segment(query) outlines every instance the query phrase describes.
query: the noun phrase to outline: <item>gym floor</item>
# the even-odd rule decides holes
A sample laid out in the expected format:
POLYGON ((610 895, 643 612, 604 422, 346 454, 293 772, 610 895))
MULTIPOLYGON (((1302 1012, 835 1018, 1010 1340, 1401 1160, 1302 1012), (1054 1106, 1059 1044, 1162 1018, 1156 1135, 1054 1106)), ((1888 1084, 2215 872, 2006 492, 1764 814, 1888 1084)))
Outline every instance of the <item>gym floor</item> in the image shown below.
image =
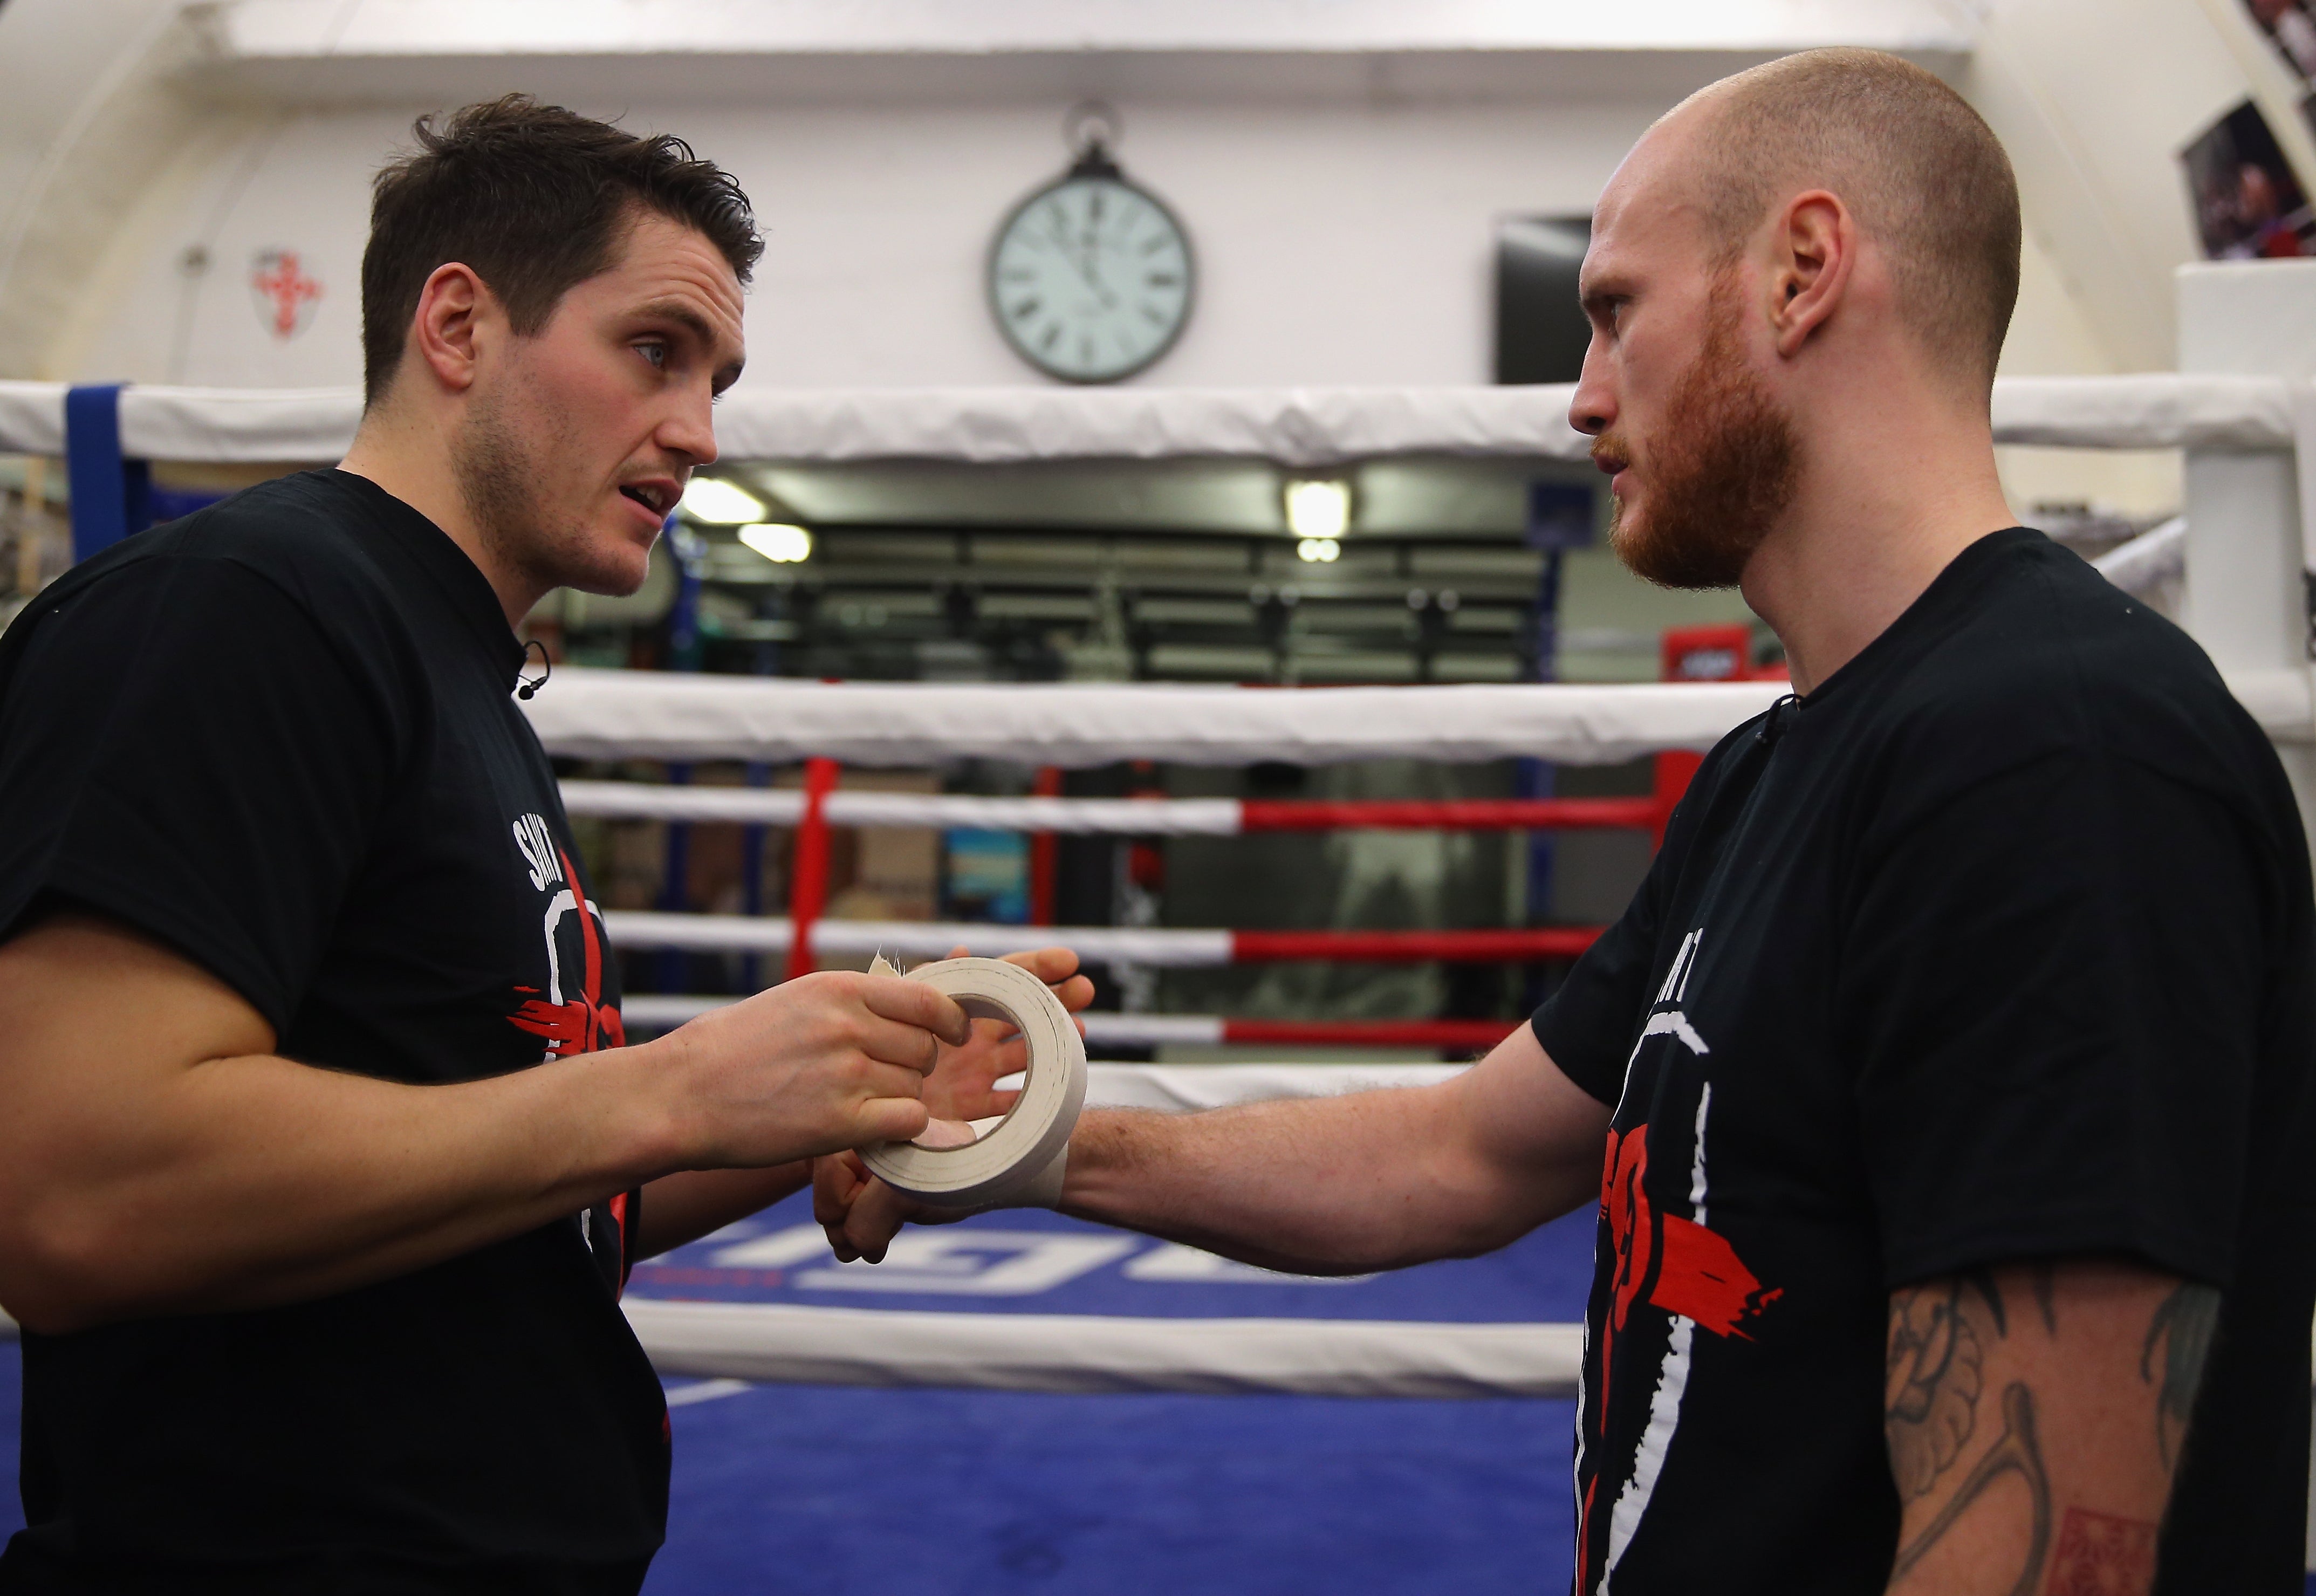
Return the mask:
MULTIPOLYGON (((675 1457, 669 1538, 646 1584, 646 1596, 715 1596, 810 1588, 819 1596, 968 1596, 1041 1589, 1072 1596, 1135 1596, 1193 1590, 1240 1596, 1293 1596, 1330 1588, 1386 1596, 1528 1596, 1565 1587, 1571 1547, 1570 1402, 1367 1400, 1291 1396, 1086 1395, 779 1386, 671 1379, 675 1457)), ((870 1271, 833 1269, 824 1253, 797 1257, 808 1215, 798 1199, 637 1271, 637 1294, 967 1311, 1527 1321, 1577 1318, 1590 1271, 1592 1215, 1572 1215, 1500 1253, 1344 1283, 1314 1284, 1185 1262, 1159 1245, 1035 1211, 987 1216, 935 1233, 937 1249, 870 1271)), ((0 1424, 15 1429, 22 1366, 13 1343, 0 1343, 0 1424)), ((21 1524, 14 1448, 0 1446, 0 1534, 21 1524)))

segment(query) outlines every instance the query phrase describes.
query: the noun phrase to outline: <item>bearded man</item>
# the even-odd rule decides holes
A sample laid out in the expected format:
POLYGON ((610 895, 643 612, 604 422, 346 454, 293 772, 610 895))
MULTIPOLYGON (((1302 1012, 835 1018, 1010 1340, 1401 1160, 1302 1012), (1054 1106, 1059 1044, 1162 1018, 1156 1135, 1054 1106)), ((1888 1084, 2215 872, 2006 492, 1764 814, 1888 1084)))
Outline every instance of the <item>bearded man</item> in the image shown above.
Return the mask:
MULTIPOLYGON (((0 1297, 24 1326, 23 1529, 0 1558, 0 1592, 613 1595, 636 1592, 665 1527, 670 1430, 658 1383, 616 1302, 629 1266, 802 1188, 810 1155, 922 1132, 933 1106, 974 1118, 1020 1052, 925 986, 877 975, 810 975, 639 1047, 624 1045, 617 976, 548 762, 512 696, 526 654, 514 627, 553 586, 631 593, 690 472, 717 458, 709 404, 741 370, 743 285, 762 245, 738 186, 674 138, 641 138, 519 96, 463 111, 379 175, 362 275, 367 409, 343 464, 271 482, 106 551, 44 591, 0 643, 0 1297)), ((1076 1007, 1091 996, 1066 952, 1023 957, 1076 1007)))
MULTIPOLYGON (((1635 901, 1526 1027, 1467 1073, 1439 1087, 1189 1115, 1089 1114, 1066 1151, 1059 1207, 1285 1271, 1348 1273, 1483 1252, 1596 1198, 1601 1205, 1575 1449, 1578 1592, 2299 1592, 2316 1262, 2307 1168, 2316 1162, 2311 875, 2296 806, 2271 748, 2193 642, 2035 532, 2012 525, 1991 454, 1990 386, 2018 289, 2021 220, 2012 172, 1982 119, 1937 77, 1885 54, 1835 49, 1787 58, 1702 91, 1647 133, 1602 193, 1581 285, 1594 334, 1572 410, 1618 502, 1614 545, 1634 570, 1672 587, 1738 586, 1784 640, 1798 695, 1728 736, 1704 762, 1635 901)), ((876 1256, 911 1208, 840 1155, 819 1165, 817 1207, 841 1252, 876 1256)))

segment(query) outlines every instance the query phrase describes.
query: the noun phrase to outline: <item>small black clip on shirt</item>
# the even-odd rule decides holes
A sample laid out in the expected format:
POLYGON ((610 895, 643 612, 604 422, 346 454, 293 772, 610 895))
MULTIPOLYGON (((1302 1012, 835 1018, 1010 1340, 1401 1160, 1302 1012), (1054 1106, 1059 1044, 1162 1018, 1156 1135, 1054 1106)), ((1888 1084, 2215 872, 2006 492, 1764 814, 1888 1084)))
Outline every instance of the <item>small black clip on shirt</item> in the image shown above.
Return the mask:
POLYGON ((1756 734, 1758 741, 1767 746, 1774 746, 1784 729, 1785 713, 1789 706, 1798 710, 1802 701, 1798 694, 1788 693, 1780 697, 1770 706, 1764 724, 1756 734))
POLYGON ((517 697, 526 701, 533 698, 537 691, 546 684, 551 676, 551 658, 544 643, 537 639, 531 639, 525 644, 524 663, 528 663, 531 650, 538 650, 541 669, 537 679, 524 678, 519 673, 515 692, 517 697))

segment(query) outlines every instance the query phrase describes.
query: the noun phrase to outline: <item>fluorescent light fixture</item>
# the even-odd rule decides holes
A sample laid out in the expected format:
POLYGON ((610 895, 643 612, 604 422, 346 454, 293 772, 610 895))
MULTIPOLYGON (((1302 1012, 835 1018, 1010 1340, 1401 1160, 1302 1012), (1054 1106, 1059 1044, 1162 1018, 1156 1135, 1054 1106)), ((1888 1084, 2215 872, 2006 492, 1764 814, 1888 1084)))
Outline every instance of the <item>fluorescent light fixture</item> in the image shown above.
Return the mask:
POLYGON ((753 495, 726 479, 696 476, 691 478, 680 499, 679 509, 690 521, 716 525, 737 525, 762 522, 767 506, 753 495))
POLYGON ((1351 510, 1351 488, 1346 481, 1329 478, 1308 478, 1288 481, 1284 489, 1284 511, 1289 531, 1299 539, 1332 540, 1340 539, 1349 528, 1351 510))
POLYGON ((798 525, 779 523, 761 523, 741 527, 738 532, 740 541, 756 553, 775 563, 800 563, 810 557, 814 540, 807 529, 798 525))
POLYGON ((1341 545, 1334 538, 1304 538, 1297 543, 1296 551, 1300 560, 1311 563, 1332 563, 1340 557, 1341 545))

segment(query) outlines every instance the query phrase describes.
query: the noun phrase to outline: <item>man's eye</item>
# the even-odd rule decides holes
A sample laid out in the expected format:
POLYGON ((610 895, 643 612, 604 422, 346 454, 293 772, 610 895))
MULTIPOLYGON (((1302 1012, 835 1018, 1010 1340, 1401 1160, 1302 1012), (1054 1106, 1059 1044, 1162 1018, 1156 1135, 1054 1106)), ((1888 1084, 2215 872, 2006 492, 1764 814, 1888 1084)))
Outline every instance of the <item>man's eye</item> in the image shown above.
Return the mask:
POLYGON ((668 352, 666 344, 657 342, 645 342, 636 346, 654 366, 655 370, 664 370, 668 361, 668 352))

